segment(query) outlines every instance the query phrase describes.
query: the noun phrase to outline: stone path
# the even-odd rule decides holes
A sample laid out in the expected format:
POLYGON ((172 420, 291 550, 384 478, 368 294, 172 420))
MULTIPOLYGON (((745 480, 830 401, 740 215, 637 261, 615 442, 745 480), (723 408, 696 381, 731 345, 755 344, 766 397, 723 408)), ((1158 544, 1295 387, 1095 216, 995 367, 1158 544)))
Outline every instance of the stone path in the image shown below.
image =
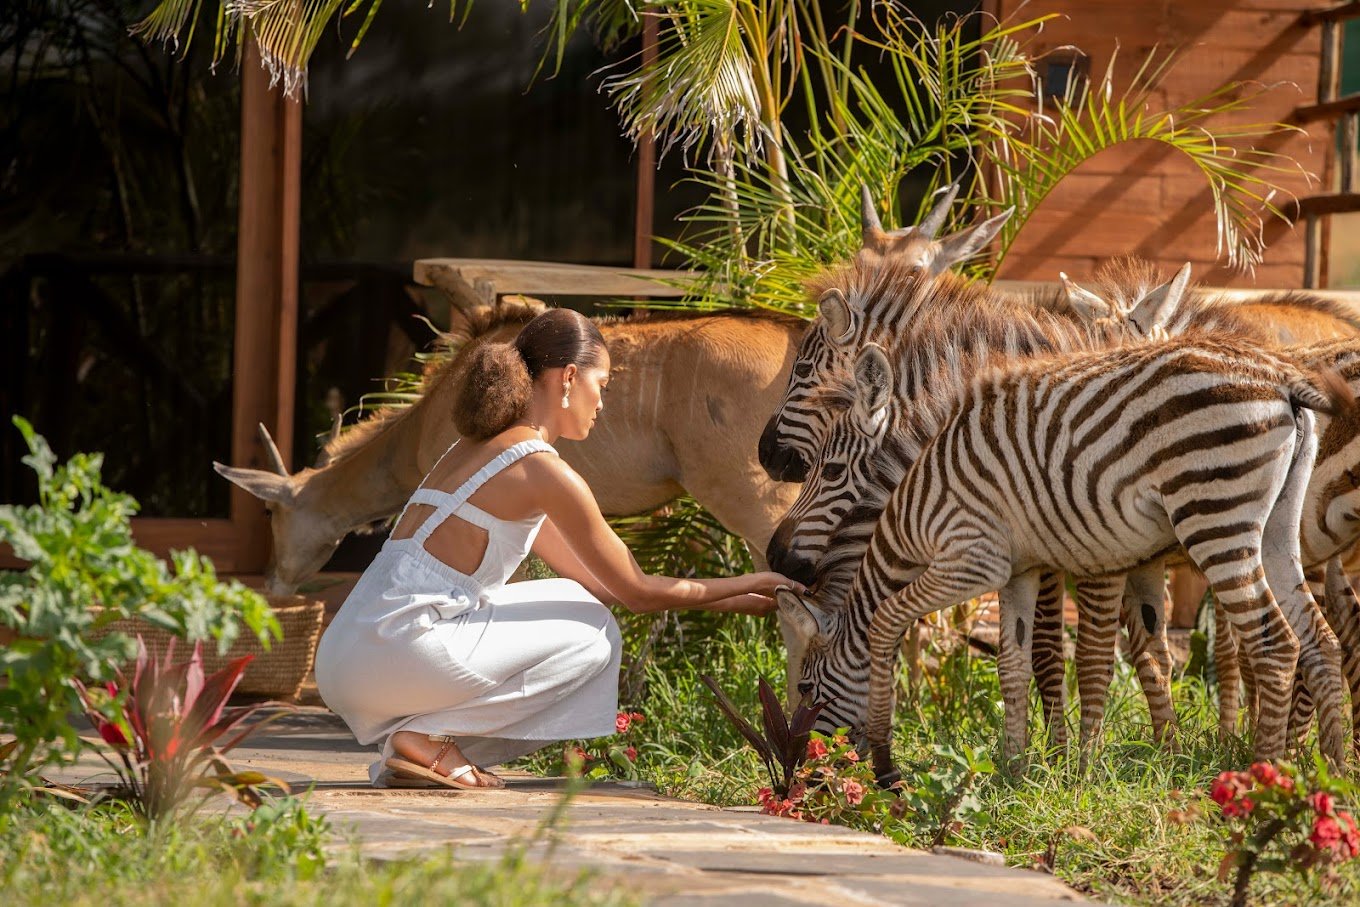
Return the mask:
MULTIPOLYGON (((338 720, 324 709, 303 707, 232 753, 234 767, 256 769, 304 788, 314 783, 309 808, 326 815, 339 833, 334 847, 344 850, 356 836, 366 857, 393 860, 453 848, 458 860, 497 860, 516 847, 563 873, 591 869, 601 885, 622 885, 651 904, 671 906, 739 904, 746 906, 815 904, 1021 907, 1082 900, 1074 891, 1044 874, 905 849, 875 835, 760 815, 753 810, 723 809, 659 796, 649 789, 625 783, 602 783, 574 796, 552 835, 534 835, 562 800, 563 781, 511 775, 505 791, 375 790, 367 785, 366 767, 375 751, 357 744, 338 720)), ((61 780, 75 781, 98 772, 98 759, 65 772, 61 780)))

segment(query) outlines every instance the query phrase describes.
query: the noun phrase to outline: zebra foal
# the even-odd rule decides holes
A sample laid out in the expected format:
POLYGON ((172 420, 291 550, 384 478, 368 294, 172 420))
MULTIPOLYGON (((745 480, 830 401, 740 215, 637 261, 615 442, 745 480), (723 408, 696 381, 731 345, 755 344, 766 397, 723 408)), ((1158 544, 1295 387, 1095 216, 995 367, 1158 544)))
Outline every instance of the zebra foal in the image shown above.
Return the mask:
MULTIPOLYGON (((1263 351, 1204 339, 1082 355, 978 375, 889 498, 854 577, 846 607, 829 612, 785 590, 780 606, 818 624, 802 661, 800 691, 833 703, 822 719, 866 732, 881 776, 891 772, 889 742, 894 648, 905 627, 919 616, 1001 587, 1019 636, 1025 635, 1039 567, 1051 564, 1079 577, 1128 571, 1182 544, 1210 581, 1235 626, 1262 693, 1255 751, 1263 759, 1282 753, 1291 682, 1300 644, 1266 582, 1267 572, 1284 577, 1297 562, 1298 516, 1315 446, 1310 410, 1350 406, 1350 396, 1333 387, 1321 391, 1297 368, 1263 351)), ((1323 722, 1340 717, 1336 640, 1324 626, 1305 628, 1318 637, 1304 674, 1319 693, 1323 722)), ((1009 727, 1024 727, 1027 701, 1007 702, 1009 727)), ((1285 597, 1307 596, 1301 577, 1297 587, 1279 590, 1285 597)))

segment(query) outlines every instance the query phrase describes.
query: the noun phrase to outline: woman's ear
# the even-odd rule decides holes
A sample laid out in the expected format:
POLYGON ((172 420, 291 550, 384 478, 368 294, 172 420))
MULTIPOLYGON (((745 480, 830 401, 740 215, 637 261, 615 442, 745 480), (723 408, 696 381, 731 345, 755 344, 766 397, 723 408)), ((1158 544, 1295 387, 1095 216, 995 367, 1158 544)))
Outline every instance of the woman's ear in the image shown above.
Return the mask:
POLYGON ((563 380, 566 382, 573 382, 577 376, 578 372, 577 366, 573 363, 568 363, 563 370, 563 380))

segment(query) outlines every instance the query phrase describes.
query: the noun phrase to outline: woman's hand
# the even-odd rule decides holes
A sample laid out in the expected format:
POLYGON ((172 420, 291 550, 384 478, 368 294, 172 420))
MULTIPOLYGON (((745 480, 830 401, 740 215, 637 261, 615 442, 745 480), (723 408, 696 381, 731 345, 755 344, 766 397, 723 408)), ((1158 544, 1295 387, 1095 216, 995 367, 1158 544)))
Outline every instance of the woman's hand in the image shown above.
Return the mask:
POLYGON ((748 592, 773 599, 777 587, 788 587, 800 594, 806 592, 806 588, 801 584, 781 574, 770 571, 747 574, 744 578, 750 581, 752 585, 748 592))

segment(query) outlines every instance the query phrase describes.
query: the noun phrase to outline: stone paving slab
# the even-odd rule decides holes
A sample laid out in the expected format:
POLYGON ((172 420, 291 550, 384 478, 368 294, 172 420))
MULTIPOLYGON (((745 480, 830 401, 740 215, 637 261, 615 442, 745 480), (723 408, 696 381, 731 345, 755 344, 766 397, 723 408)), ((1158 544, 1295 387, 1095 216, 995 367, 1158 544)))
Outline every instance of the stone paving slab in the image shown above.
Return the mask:
MULTIPOLYGON (((566 782, 507 772, 507 789, 499 791, 377 790, 367 785, 367 769, 376 749, 358 745, 340 720, 321 708, 304 708, 282 718, 232 753, 233 766, 258 770, 310 790, 309 809, 325 815, 339 834, 332 846, 342 852, 357 842, 366 858, 386 861, 450 852, 458 860, 495 861, 517 851, 569 876, 588 869, 602 886, 620 886, 651 904, 667 907, 709 907, 738 903, 743 907, 838 904, 1024 907, 1083 901, 1077 893, 1050 876, 902 848, 877 835, 761 815, 752 809, 727 809, 663 797, 649 789, 624 782, 597 784, 574 796, 557 828, 542 834, 539 827, 558 808, 566 782)), ((88 779, 102 768, 96 757, 62 774, 64 782, 88 779)))

